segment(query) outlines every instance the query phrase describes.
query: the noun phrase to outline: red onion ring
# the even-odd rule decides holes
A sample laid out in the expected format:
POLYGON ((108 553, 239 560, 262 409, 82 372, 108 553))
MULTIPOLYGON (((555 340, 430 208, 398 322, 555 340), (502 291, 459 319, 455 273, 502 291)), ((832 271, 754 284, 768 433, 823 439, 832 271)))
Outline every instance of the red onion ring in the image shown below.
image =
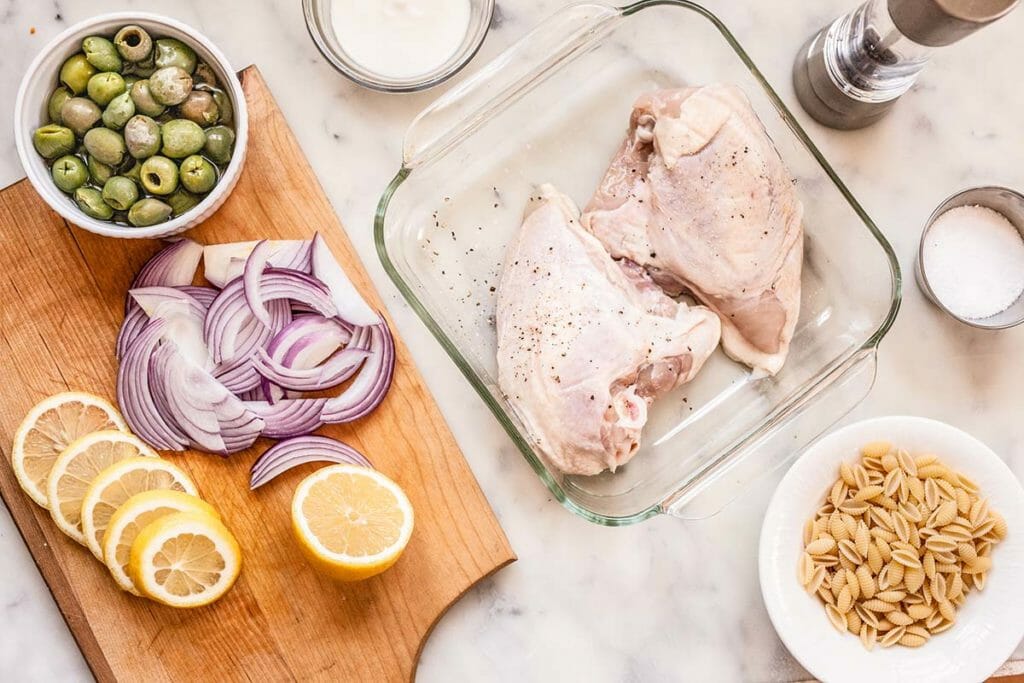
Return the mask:
MULTIPOLYGON (((129 289, 156 286, 164 286, 175 287, 191 285, 203 253, 203 246, 187 238, 183 238, 169 244, 147 261, 134 278, 129 289)), ((126 315, 132 304, 131 299, 127 299, 125 306, 126 315)))
POLYGON ((306 435, 324 425, 320 417, 322 410, 329 399, 323 398, 297 398, 293 399, 280 400, 272 404, 266 401, 245 402, 246 407, 264 420, 263 436, 280 439, 306 435))
POLYGON ((349 464, 371 468, 371 463, 358 451, 342 442, 322 436, 300 436, 279 442, 263 453, 254 463, 251 469, 250 488, 254 490, 269 482, 281 474, 302 464, 313 462, 328 462, 342 464, 349 464))
POLYGON ((393 337, 384 319, 379 316, 379 323, 369 327, 372 335, 370 343, 371 356, 363 365, 357 377, 344 393, 328 400, 321 417, 325 423, 337 423, 348 422, 364 416, 376 408, 383 399, 390 387, 393 376, 395 363, 395 349, 393 337))

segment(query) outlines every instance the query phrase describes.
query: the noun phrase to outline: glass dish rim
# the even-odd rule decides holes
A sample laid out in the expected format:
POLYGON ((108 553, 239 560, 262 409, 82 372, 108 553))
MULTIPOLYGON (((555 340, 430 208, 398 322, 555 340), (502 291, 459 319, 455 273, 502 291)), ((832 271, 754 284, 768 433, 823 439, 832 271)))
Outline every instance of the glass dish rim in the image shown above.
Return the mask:
POLYGON ((477 41, 467 50, 459 61, 450 67, 423 74, 418 79, 396 85, 383 81, 368 80, 352 69, 348 62, 329 49, 322 35, 324 29, 314 20, 313 5, 318 0, 302 0, 304 20, 308 34, 320 53, 334 69, 356 84, 378 92, 393 93, 413 93, 428 90, 448 80, 461 71, 472 61, 483 45, 489 33, 497 0, 484 0, 483 28, 477 41))
MULTIPOLYGON (((386 272, 406 301, 456 365, 504 429, 523 456, 558 502, 573 513, 595 524, 615 527, 636 524, 664 512, 664 502, 669 501, 690 483, 684 482, 662 501, 634 514, 622 516, 609 516, 596 513, 575 503, 550 474, 495 398, 483 383, 459 349, 426 308, 393 264, 384 239, 384 221, 393 195, 412 172, 404 163, 385 189, 378 203, 374 216, 374 242, 378 256, 386 272)), ((889 311, 879 326, 867 340, 839 362, 828 366, 827 372, 866 352, 873 352, 894 323, 902 302, 902 270, 892 245, 847 187, 737 40, 725 25, 713 12, 690 0, 638 0, 630 4, 609 8, 626 17, 652 6, 674 6, 690 10, 706 18, 723 37, 764 90, 792 132, 814 158, 878 243, 887 258, 891 276, 891 290, 889 311)), ((793 407, 815 385, 797 391, 787 404, 793 407)), ((750 436, 758 433, 779 417, 774 410, 750 436)))

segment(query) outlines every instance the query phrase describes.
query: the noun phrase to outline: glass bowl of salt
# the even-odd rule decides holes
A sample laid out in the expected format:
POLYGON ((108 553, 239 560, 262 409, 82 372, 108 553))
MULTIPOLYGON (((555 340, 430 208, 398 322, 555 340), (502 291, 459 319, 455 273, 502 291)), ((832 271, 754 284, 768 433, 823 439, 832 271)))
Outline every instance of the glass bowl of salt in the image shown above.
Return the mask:
POLYGON ((942 202, 929 217, 921 238, 915 270, 918 285, 930 301, 957 321, 981 329, 1005 329, 1024 322, 1024 196, 1008 188, 989 186, 968 189, 957 193, 942 202))

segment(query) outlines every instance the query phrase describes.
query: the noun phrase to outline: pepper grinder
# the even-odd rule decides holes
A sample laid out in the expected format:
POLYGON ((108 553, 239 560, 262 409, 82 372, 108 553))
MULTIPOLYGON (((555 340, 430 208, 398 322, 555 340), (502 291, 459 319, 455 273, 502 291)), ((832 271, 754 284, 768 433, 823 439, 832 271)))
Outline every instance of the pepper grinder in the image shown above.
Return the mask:
POLYGON ((814 119, 827 126, 840 129, 856 129, 870 125, 884 116, 901 95, 911 88, 935 48, 952 44, 1010 12, 1021 0, 869 0, 850 13, 842 16, 810 38, 797 54, 793 70, 794 87, 801 105, 814 119))

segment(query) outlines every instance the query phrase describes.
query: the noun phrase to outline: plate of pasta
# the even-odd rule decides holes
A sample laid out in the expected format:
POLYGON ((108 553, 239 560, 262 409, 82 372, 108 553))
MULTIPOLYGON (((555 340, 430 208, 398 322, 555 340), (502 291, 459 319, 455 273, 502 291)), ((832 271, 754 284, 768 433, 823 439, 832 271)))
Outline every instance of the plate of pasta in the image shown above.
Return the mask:
POLYGON ((1024 583, 1024 488, 1003 460, 982 442, 950 425, 924 418, 893 416, 862 421, 833 432, 810 447, 789 470, 775 492, 764 519, 759 546, 759 571, 763 599, 774 626, 789 651, 814 677, 829 682, 955 683, 984 680, 1009 658, 1024 636, 1024 612, 1021 608, 1021 587, 1024 583))

